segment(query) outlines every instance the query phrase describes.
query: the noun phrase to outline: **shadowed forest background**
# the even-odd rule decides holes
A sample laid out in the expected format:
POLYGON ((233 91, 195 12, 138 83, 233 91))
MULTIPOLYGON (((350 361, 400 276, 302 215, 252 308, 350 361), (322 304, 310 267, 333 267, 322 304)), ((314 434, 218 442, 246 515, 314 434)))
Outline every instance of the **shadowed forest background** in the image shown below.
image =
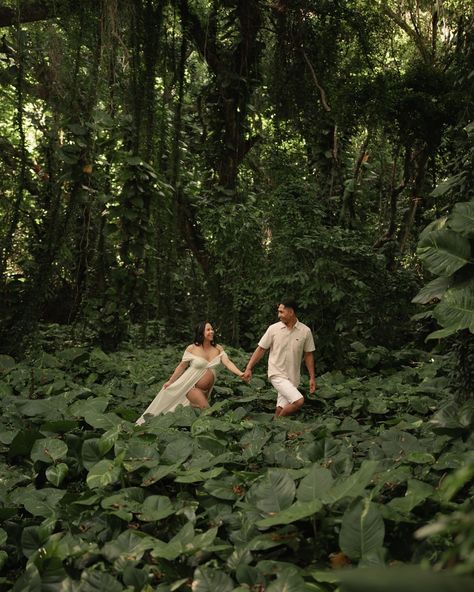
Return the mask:
MULTIPOLYGON (((420 231, 449 212, 455 203, 472 200, 474 50, 472 5, 465 0, 376 2, 370 1, 154 1, 48 2, 4 2, 0 10, 2 36, 0 72, 1 100, 0 191, 1 348, 4 353, 24 351, 39 322, 71 325, 76 339, 97 341, 105 350, 115 350, 135 326, 143 344, 175 341, 187 336, 196 319, 211 318, 225 342, 250 348, 274 314, 275 304, 285 293, 295 295, 302 304, 302 316, 316 332, 322 366, 343 365, 349 344, 355 340, 394 348, 418 336, 421 340, 438 325, 428 319, 418 325, 409 318, 420 309, 409 303, 427 279, 416 252, 420 231)), ((456 328, 473 327, 472 298, 464 319, 456 328)), ((473 264, 471 252, 463 263, 473 264)))
POLYGON ((474 570, 474 9, 471 0, 2 0, 0 8, 0 592, 171 592, 178 589, 199 592, 445 592, 473 589, 474 570), (243 369, 265 327, 276 320, 276 306, 285 295, 300 301, 299 317, 315 334, 318 389, 296 417, 272 421, 275 399, 262 362, 249 386, 222 372, 215 386, 210 408, 200 413, 189 406, 134 424, 178 361, 197 321, 210 320, 233 360, 243 369))

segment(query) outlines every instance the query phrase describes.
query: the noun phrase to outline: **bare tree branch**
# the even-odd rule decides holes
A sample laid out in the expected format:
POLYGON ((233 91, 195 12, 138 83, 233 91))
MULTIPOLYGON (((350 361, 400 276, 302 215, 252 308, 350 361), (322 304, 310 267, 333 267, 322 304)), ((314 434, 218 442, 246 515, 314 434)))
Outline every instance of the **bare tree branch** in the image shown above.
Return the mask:
POLYGON ((419 51, 423 59, 426 63, 430 63, 432 61, 431 56, 420 33, 418 32, 417 28, 411 28, 407 22, 399 15, 384 3, 382 7, 385 14, 392 20, 410 37, 411 37, 419 51))
POLYGON ((326 94, 323 88, 320 84, 317 76, 313 66, 310 61, 303 47, 302 46, 301 51, 307 65, 310 71, 314 82, 320 93, 321 102, 324 108, 328 113, 331 109, 327 102, 326 94))

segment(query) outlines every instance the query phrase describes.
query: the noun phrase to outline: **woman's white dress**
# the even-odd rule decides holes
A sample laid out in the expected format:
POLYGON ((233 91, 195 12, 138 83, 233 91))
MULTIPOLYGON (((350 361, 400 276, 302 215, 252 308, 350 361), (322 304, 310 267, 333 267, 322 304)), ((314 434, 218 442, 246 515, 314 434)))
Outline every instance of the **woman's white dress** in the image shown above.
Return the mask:
MULTIPOLYGON (((214 382, 216 377, 216 369, 221 363, 221 358, 227 354, 223 351, 210 362, 202 357, 185 351, 182 361, 189 362, 189 365, 181 376, 166 389, 162 388, 142 415, 136 422, 137 426, 145 422, 145 415, 149 414, 154 416, 173 411, 178 405, 189 406, 191 402, 187 399, 186 395, 195 385, 206 372, 207 370, 211 370, 214 375, 214 382)), ((209 390, 209 396, 212 389, 209 390)))

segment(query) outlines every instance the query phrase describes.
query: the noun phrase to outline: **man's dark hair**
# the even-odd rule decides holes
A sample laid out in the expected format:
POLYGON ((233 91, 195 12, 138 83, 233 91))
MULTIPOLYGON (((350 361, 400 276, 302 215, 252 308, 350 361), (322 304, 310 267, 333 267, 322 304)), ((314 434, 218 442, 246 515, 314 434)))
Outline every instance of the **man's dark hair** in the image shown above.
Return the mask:
MULTIPOLYGON (((206 324, 210 323, 210 322, 206 320, 197 324, 195 328, 194 344, 197 345, 202 345, 204 340, 204 333, 206 325, 206 324)), ((211 341, 211 345, 215 346, 216 344, 215 340, 211 341)))
POLYGON ((280 302, 285 308, 289 308, 293 309, 294 312, 297 313, 298 305, 295 299, 290 297, 281 300, 280 302))

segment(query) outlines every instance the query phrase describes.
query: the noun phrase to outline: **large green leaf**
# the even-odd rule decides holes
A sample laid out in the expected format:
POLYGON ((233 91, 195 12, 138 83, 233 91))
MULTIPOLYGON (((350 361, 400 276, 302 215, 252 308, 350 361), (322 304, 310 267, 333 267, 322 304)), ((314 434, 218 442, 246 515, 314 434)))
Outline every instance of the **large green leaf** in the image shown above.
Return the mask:
POLYGON ((175 480, 176 483, 196 483, 201 481, 205 481, 209 479, 213 479, 217 477, 225 471, 224 467, 216 467, 207 471, 203 471, 199 469, 189 469, 186 471, 179 471, 179 473, 175 480))
POLYGON ((441 326, 447 329, 461 330, 462 329, 469 329, 471 333, 474 333, 474 278, 469 281, 453 287, 447 290, 441 302, 435 308, 433 312, 435 317, 441 326))
POLYGON ((391 508, 403 513, 408 513, 426 499, 433 493, 434 489, 430 484, 414 479, 410 479, 408 482, 408 487, 404 496, 392 499, 387 505, 391 508))
POLYGON ((176 463, 181 464, 191 455, 193 448, 193 440, 188 436, 182 435, 177 438, 168 444, 162 454, 162 463, 168 465, 176 463))
POLYGON ((33 461, 41 461, 50 464, 66 456, 68 451, 68 446, 64 441, 54 438, 46 438, 42 439, 36 440, 32 448, 31 457, 33 461))
POLYGON ((163 558, 169 560, 173 560, 183 554, 193 554, 202 550, 208 549, 212 546, 217 534, 217 528, 212 528, 202 534, 195 535, 194 529, 191 522, 187 522, 179 532, 167 543, 157 539, 154 539, 151 553, 153 557, 163 558))
POLYGON ((144 492, 142 488, 132 487, 123 489, 118 492, 104 498, 101 503, 102 508, 106 509, 110 513, 127 522, 131 521, 134 513, 140 513, 144 500, 144 492))
POLYGON ((232 592, 234 589, 234 584, 231 578, 226 574, 223 571, 205 567, 200 567, 195 570, 192 585, 192 592, 232 592))
POLYGON ((111 430, 119 426, 123 421, 119 416, 114 413, 99 413, 95 411, 84 413, 84 420, 91 426, 97 429, 111 430))
POLYGON ((266 589, 265 587, 266 592, 301 592, 307 589, 303 577, 294 570, 290 568, 288 568, 279 573, 277 579, 272 582, 266 589))
POLYGON ((126 530, 119 535, 116 539, 105 544, 102 550, 102 554, 111 562, 124 555, 131 561, 139 561, 145 552, 153 548, 154 540, 144 534, 135 532, 131 530, 126 530))
MULTIPOLYGON (((144 569, 140 568, 136 568, 129 564, 125 568, 123 571, 123 580, 124 584, 133 590, 146 590, 147 588, 148 574, 144 569)), ((184 579, 183 583, 186 581, 184 579)))
POLYGON ((86 481, 89 489, 102 488, 118 481, 121 473, 121 467, 117 464, 115 460, 106 460, 104 459, 95 464, 90 470, 86 481))
POLYGON ((126 448, 124 452, 124 461, 123 463, 125 471, 132 472, 142 467, 153 468, 159 460, 159 454, 155 446, 136 440, 131 440, 126 448))
POLYGON ((437 219, 428 224, 422 231, 419 236, 419 240, 425 240, 429 234, 435 231, 441 230, 446 228, 447 216, 442 217, 437 219))
POLYGON ((449 276, 469 262, 471 257, 471 246, 469 240, 450 230, 444 229, 428 233, 420 239, 418 244, 417 253, 424 263, 428 270, 434 274, 441 276, 449 276))
POLYGON ((436 339, 443 339, 456 333, 457 331, 456 327, 452 326, 453 327, 449 327, 435 331, 431 333, 426 337, 425 341, 436 339))
POLYGON ((170 500, 167 496, 155 495, 147 497, 142 505, 141 511, 138 515, 138 517, 141 521, 148 522, 157 521, 172 515, 175 511, 174 507, 170 500))
POLYGON ((287 508, 267 518, 257 521, 257 527, 270 527, 276 525, 286 525, 312 516, 318 512, 322 507, 322 502, 316 498, 310 501, 299 501, 287 508))
POLYGON ((470 452, 460 459, 462 464, 455 472, 450 474, 443 480, 439 489, 441 498, 445 500, 451 500, 454 495, 468 483, 474 479, 474 452, 470 452))
POLYGON ((474 201, 468 202, 460 202, 455 204, 451 213, 448 218, 448 226, 454 231, 467 238, 474 239, 474 201))
POLYGON ((102 451, 100 444, 100 440, 97 438, 91 438, 84 441, 82 447, 81 455, 83 464, 86 469, 90 469, 101 460, 103 459, 104 454, 102 451))
POLYGON ((446 179, 440 182, 436 187, 431 193, 430 195, 437 198, 443 196, 450 191, 454 189, 459 187, 465 177, 465 173, 461 172, 446 179))
POLYGON ((250 488, 247 495, 247 500, 250 504, 254 505, 260 510, 267 513, 271 513, 278 512, 290 506, 295 496, 295 492, 296 488, 294 480, 290 477, 287 471, 276 469, 270 469, 264 477, 250 488))
POLYGON ((60 463, 56 465, 52 465, 47 468, 45 472, 47 480, 55 486, 59 487, 64 480, 68 473, 69 469, 66 463, 60 463))
POLYGON ((55 398, 29 400, 21 405, 21 412, 28 417, 35 418, 57 419, 66 414, 68 405, 66 400, 58 396, 54 397, 55 398))
POLYGON ((203 488, 211 495, 219 499, 228 500, 235 500, 242 496, 244 492, 241 485, 241 480, 236 476, 227 476, 220 479, 212 479, 205 482, 203 488))
POLYGON ((426 304, 430 303, 433 299, 441 300, 441 299, 446 291, 450 286, 452 282, 452 277, 438 277, 433 280, 423 287, 418 293, 412 300, 413 303, 420 304, 426 304))
POLYGON ((331 471, 316 464, 314 464, 311 468, 310 472, 302 479, 298 487, 297 494, 297 499, 302 502, 313 501, 311 500, 320 499, 329 491, 333 484, 334 480, 332 476, 331 471))
POLYGON ((241 438, 240 443, 243 449, 243 453, 242 455, 245 460, 248 460, 258 455, 261 451, 266 443, 271 437, 271 433, 262 426, 257 425, 253 429, 249 431, 241 438))
POLYGON ((201 534, 196 535, 192 541, 184 546, 185 552, 189 553, 193 553, 197 551, 204 550, 208 549, 213 546, 214 541, 217 535, 218 528, 216 527, 208 530, 201 534))
POLYGON ((384 524, 382 516, 376 505, 371 502, 367 497, 351 505, 345 512, 342 520, 339 538, 339 544, 342 551, 350 558, 354 560, 359 560, 379 551, 383 544, 385 532, 384 524))
POLYGON ((149 486, 153 484, 167 476, 174 473, 179 469, 180 463, 177 463, 172 465, 161 465, 154 468, 149 471, 143 478, 141 485, 145 487, 149 486))
POLYGON ((467 401, 464 405, 460 406, 456 401, 451 401, 444 404, 433 416, 430 423, 437 432, 458 435, 465 433, 470 433, 474 423, 473 419, 474 413, 474 401, 467 401))
POLYGON ((44 488, 40 490, 28 490, 24 492, 22 502, 26 510, 35 516, 46 517, 54 516, 57 510, 57 505, 66 493, 64 490, 60 490, 49 488, 44 488))
POLYGON ((360 470, 351 475, 347 478, 339 478, 336 482, 330 489, 322 494, 322 501, 326 504, 332 504, 345 497, 356 497, 363 494, 367 486, 371 481, 374 474, 378 466, 378 461, 367 460, 362 463, 360 470))
POLYGON ((53 529, 51 527, 39 526, 28 526, 23 529, 21 536, 21 546, 23 554, 27 557, 29 557, 39 549, 45 545, 53 529))
POLYGON ((102 414, 107 407, 109 402, 106 398, 100 397, 91 397, 86 400, 80 400, 71 405, 69 409, 69 414, 78 417, 83 417, 87 414, 91 413, 102 414))
POLYGON ((123 590, 123 586, 111 575, 97 570, 89 569, 91 570, 84 570, 81 575, 80 588, 80 592, 120 592, 123 590))

